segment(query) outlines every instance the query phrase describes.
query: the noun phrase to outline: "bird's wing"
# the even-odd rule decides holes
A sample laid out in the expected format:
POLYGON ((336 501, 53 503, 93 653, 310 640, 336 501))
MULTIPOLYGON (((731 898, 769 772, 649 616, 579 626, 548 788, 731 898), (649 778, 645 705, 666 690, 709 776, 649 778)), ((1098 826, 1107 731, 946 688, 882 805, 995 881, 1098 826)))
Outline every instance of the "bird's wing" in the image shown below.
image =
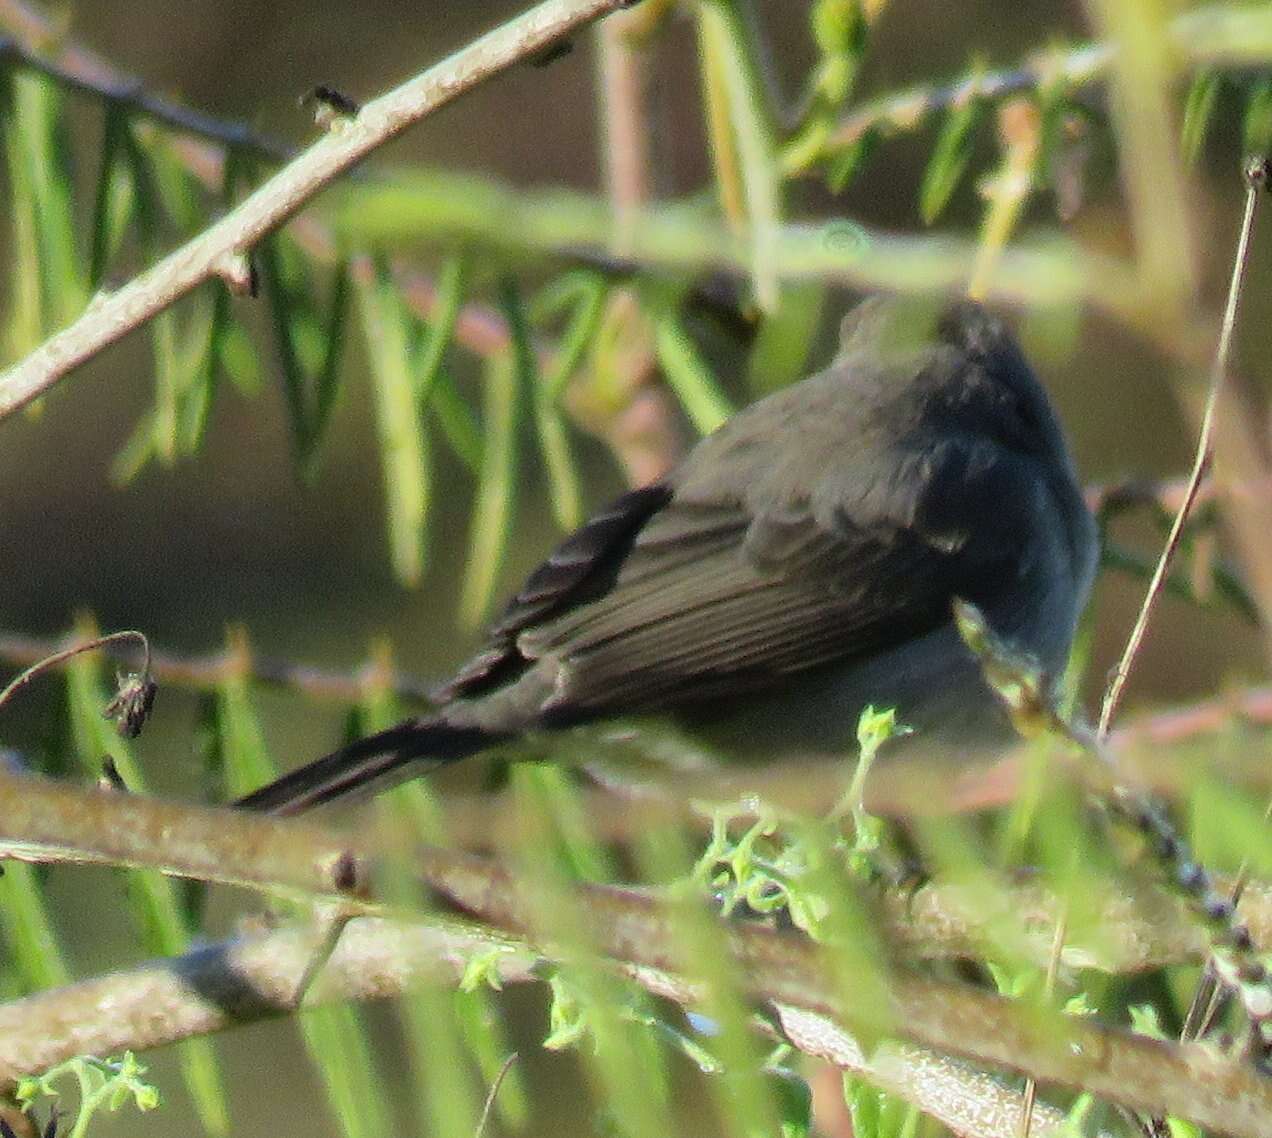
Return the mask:
POLYGON ((868 491, 831 464, 819 478, 793 480, 808 489, 786 497, 772 492, 706 494, 695 484, 629 496, 570 539, 531 579, 500 622, 490 646, 452 682, 448 695, 477 696, 539 662, 552 675, 552 690, 541 711, 565 718, 627 712, 753 690, 792 672, 837 660, 859 658, 927 632, 948 620, 952 595, 971 595, 1001 579, 1015 553, 1010 526, 960 516, 962 497, 940 489, 972 480, 1002 488, 988 499, 1007 523, 1020 512, 1009 502, 1021 480, 1015 456, 979 441, 954 439, 928 450, 894 456, 868 491))

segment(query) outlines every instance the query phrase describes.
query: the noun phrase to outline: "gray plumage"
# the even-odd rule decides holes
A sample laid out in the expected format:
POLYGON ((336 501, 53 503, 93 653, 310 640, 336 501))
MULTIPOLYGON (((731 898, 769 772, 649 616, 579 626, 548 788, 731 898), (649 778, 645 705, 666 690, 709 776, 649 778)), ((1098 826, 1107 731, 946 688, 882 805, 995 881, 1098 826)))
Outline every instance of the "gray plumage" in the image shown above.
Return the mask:
POLYGON ((440 692, 437 716, 407 723, 305 767, 244 801, 255 808, 294 811, 376 779, 408 773, 412 760, 452 761, 501 738, 619 716, 663 714, 713 745, 777 756, 790 751, 845 753, 864 704, 897 705, 902 719, 948 739, 999 733, 1005 722, 950 621, 954 596, 976 603, 999 636, 1052 672, 1062 667, 1095 570, 1096 537, 1055 412, 1012 337, 999 321, 969 301, 916 322, 914 307, 874 299, 846 318, 840 352, 829 368, 736 414, 660 482, 625 495, 570 537, 528 580, 491 631, 487 645, 440 692))

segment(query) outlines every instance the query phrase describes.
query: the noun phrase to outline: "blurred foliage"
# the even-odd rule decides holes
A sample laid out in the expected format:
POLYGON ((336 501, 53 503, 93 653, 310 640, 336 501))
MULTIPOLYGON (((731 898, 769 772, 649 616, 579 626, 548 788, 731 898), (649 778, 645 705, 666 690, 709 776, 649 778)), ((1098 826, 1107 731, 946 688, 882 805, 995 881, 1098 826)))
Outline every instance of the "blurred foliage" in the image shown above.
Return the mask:
MULTIPOLYGON (((1090 159, 1091 139, 1119 141, 1091 93, 1111 75, 1109 44, 1043 42, 1015 68, 969 59, 962 75, 864 99, 856 94, 885 2, 816 0, 806 4, 808 64, 792 107, 776 94, 762 39, 739 0, 646 1, 654 22, 687 12, 696 36, 702 120, 712 155, 713 185, 687 198, 649 204, 621 222, 610 200, 583 192, 513 190, 490 178, 441 170, 364 171, 250 253, 272 343, 263 345, 224 285, 215 283, 151 322, 154 398, 112 467, 122 484, 153 462, 168 467, 199 451, 226 377, 241 399, 257 399, 268 381, 281 385, 300 476, 316 475, 345 386, 348 339, 360 335, 370 376, 391 569, 404 586, 426 581, 439 467, 445 451, 475 486, 461 612, 473 626, 490 613, 520 509, 546 513, 568 531, 589 508, 579 461, 586 431, 623 459, 622 422, 641 384, 616 384, 642 358, 694 433, 713 431, 741 401, 797 379, 835 286, 871 282, 921 290, 966 282, 974 267, 939 226, 959 193, 980 195, 982 271, 989 275, 1030 209, 1035 295, 1108 298, 1135 275, 1082 271, 1100 264, 1062 232, 1089 179, 1110 176, 1090 159), (915 136, 928 157, 913 200, 931 235, 905 243, 803 206, 810 185, 838 195, 898 137, 915 136), (545 471, 546 502, 522 490, 519 454, 528 448, 545 471), (739 359, 745 385, 726 380, 720 341, 739 359)), ((554 946, 543 1045, 578 1054, 599 1131, 649 1137, 677 1132, 683 1081, 701 1079, 717 1126, 730 1135, 808 1135, 811 1097, 802 1068, 747 1001, 717 916, 790 924, 816 941, 865 1051, 895 1032, 881 979, 897 963, 873 916, 880 891, 898 888, 911 854, 938 880, 959 885, 987 920, 982 955, 941 966, 1005 995, 1175 1035, 1196 969, 1178 965, 1147 978, 1104 972, 1077 948, 1063 955, 1054 992, 1026 934, 998 904, 1003 873, 1025 864, 1060 897, 1067 945, 1099 944, 1104 935, 1096 878, 1132 893, 1154 864, 1140 835, 1116 833, 1063 778, 1028 786, 1011 809, 890 828, 864 811, 862 784, 874 754, 898 728, 887 711, 862 721, 860 767, 845 774, 833 811, 814 819, 733 803, 702 803, 697 830, 664 829, 606 842, 593 833, 574 779, 553 765, 518 766, 509 778, 520 821, 505 856, 530 875, 539 936, 554 946), (677 965, 704 993, 694 1017, 651 996, 599 957, 572 886, 639 876, 674 902, 677 965)), ((75 135, 71 106, 94 92, 15 50, 0 67, 0 105, 12 249, 4 351, 17 359, 92 303, 92 296, 200 231, 266 176, 269 148, 233 125, 209 123, 199 143, 217 162, 191 162, 187 136, 126 95, 101 93, 97 143, 75 135)), ((1237 109, 1248 149, 1272 144, 1272 7, 1213 3, 1137 25, 1150 50, 1171 57, 1178 150, 1189 163, 1204 161, 1217 117, 1237 109)), ((475 960, 459 992, 425 987, 398 1008, 417 1125, 423 1133, 468 1138, 511 1044, 498 999, 475 960)), ((338 1131, 354 1137, 395 1132, 388 1074, 362 1011, 326 1006, 298 1017, 338 1131)), ((205 756, 223 799, 273 777, 247 633, 234 631, 217 674, 203 683, 205 756)), ((39 871, 14 863, 0 880, 4 992, 53 988, 71 975, 39 871)), ((1255 872, 1268 874, 1266 823, 1248 793, 1201 778, 1180 806, 1204 855, 1231 870, 1254 852, 1255 872)), ((109 755, 129 791, 146 789, 131 752, 100 715, 106 699, 94 664, 79 658, 66 670, 68 750, 91 780, 109 755)), ((150 872, 128 871, 126 896, 138 943, 151 955, 177 955, 197 936, 199 897, 150 872)), ((935 1130, 909 1104, 853 1076, 844 1092, 858 1138, 908 1138, 935 1130)), ((182 1045, 183 1078, 207 1133, 229 1132, 224 1076, 210 1041, 182 1045)), ((385 796, 377 819, 439 845, 453 841, 435 793, 417 784, 385 796)), ((1171 581, 1179 595, 1256 609, 1236 572, 1205 557, 1202 529, 1189 548, 1202 568, 1171 581)), ((382 652, 348 707, 352 735, 379 729, 399 715, 382 652)), ((513 1067, 494 1105, 509 1132, 528 1125, 540 1090, 513 1067)), ((1087 1095, 1058 1096, 1071 1132, 1113 1124, 1087 1095)), ((422 910, 403 867, 378 886, 394 905, 422 910)), ((112 1084, 84 1083, 84 1109, 112 1084)), ((1143 570, 1133 553, 1115 551, 1116 565, 1143 570)), ((655 53, 659 39, 650 32, 632 50, 655 53)))

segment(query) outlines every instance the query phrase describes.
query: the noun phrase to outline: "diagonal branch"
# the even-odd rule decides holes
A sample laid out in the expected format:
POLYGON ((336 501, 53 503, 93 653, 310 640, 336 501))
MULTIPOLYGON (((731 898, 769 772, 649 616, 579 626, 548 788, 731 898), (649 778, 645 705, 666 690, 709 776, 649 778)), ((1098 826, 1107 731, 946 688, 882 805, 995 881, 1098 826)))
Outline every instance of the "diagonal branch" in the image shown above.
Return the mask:
POLYGON ((203 283, 218 276, 232 281, 244 277, 243 259, 262 238, 279 227, 346 171, 415 123, 515 63, 534 56, 568 33, 625 5, 630 0, 544 0, 540 4, 367 105, 291 161, 217 223, 115 292, 99 293, 80 317, 0 376, 0 418, 28 404, 77 367, 203 283))

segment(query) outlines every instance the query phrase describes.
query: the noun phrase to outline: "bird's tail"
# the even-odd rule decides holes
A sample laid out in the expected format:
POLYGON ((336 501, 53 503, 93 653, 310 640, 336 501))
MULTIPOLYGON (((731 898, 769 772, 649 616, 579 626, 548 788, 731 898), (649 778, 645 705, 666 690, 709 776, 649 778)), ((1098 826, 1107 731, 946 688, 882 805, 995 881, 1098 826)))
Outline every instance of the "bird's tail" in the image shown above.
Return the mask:
POLYGON ((419 772, 411 769, 416 760, 430 761, 436 766, 451 764, 493 744, 505 736, 474 727, 453 725, 440 718, 412 719, 352 743, 291 772, 238 800, 235 805, 240 808, 282 815, 299 813, 344 796, 401 781, 419 772))

